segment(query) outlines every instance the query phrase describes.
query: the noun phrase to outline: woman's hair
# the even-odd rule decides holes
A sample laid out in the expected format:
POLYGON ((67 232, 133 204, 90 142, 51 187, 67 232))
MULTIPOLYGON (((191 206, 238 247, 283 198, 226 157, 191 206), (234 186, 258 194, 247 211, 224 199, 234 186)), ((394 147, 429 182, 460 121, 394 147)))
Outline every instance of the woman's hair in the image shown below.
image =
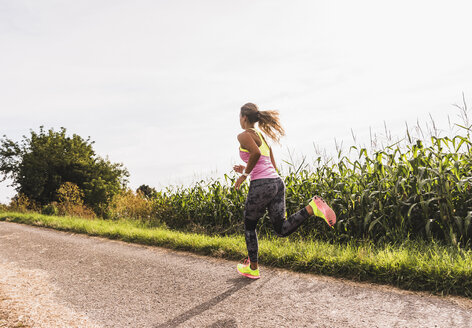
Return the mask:
POLYGON ((252 103, 247 103, 241 107, 241 114, 247 117, 250 123, 259 122, 259 128, 269 137, 276 142, 279 142, 280 138, 286 134, 280 123, 279 119, 279 115, 278 111, 259 111, 257 106, 252 103))

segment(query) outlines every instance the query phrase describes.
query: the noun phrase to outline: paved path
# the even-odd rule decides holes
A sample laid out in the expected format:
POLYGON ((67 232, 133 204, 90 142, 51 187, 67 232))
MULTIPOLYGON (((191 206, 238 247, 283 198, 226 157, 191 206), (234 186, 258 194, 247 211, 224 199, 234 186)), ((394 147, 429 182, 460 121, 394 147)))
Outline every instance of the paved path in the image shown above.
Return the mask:
POLYGON ((36 327, 52 327, 55 319, 57 326, 100 327, 265 327, 389 327, 461 327, 472 328, 472 301, 461 298, 440 298, 421 293, 404 292, 391 287, 355 283, 329 278, 261 267, 261 280, 253 281, 238 275, 235 269, 236 263, 153 247, 149 247, 10 223, 0 221, 0 278, 0 291, 3 295, 3 303, 21 309, 36 327), (67 324, 59 321, 67 317, 67 324), (74 315, 78 321, 74 323, 74 315))

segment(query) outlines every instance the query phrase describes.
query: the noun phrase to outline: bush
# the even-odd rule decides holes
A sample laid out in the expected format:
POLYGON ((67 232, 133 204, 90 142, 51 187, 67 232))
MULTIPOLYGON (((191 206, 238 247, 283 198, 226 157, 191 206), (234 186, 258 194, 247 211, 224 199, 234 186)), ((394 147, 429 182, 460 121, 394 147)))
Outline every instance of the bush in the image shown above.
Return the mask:
MULTIPOLYGON (((59 201, 58 206, 58 214, 63 215, 75 216, 85 218, 95 218, 96 216, 94 211, 90 208, 84 205, 83 197, 83 193, 80 189, 76 184, 70 182, 66 182, 60 186, 57 192, 57 197, 59 201)), ((51 206, 54 202, 50 204, 51 206)))
POLYGON ((57 203, 53 203, 46 205, 42 207, 41 213, 45 215, 57 215, 59 214, 59 210, 57 206, 57 203))
POLYGON ((94 211, 90 208, 82 204, 83 205, 75 204, 71 204, 67 206, 66 206, 59 204, 59 209, 58 207, 59 213, 60 215, 69 216, 92 219, 97 217, 94 211))
POLYGON ((10 203, 8 207, 9 210, 17 212, 24 213, 37 210, 38 206, 25 195, 20 193, 16 195, 12 198, 10 203))
POLYGON ((135 193, 131 190, 126 190, 114 196, 110 205, 109 210, 111 218, 115 219, 128 218, 148 221, 150 220, 153 212, 153 204, 143 193, 139 191, 135 193))
POLYGON ((66 182, 60 186, 57 191, 57 197, 60 203, 66 206, 69 205, 82 205, 83 203, 83 193, 77 185, 73 183, 69 182, 66 182))
POLYGON ((141 192, 147 199, 151 199, 156 197, 157 195, 157 191, 153 188, 147 185, 142 185, 135 191, 137 192, 141 192))

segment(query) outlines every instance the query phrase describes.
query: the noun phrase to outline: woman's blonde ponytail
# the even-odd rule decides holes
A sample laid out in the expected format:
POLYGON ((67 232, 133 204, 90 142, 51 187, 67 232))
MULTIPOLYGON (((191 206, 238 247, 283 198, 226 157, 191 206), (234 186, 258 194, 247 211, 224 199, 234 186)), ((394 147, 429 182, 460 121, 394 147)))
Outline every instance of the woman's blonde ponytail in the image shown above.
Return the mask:
POLYGON ((269 111, 259 111, 257 106, 252 103, 247 103, 241 107, 241 114, 247 116, 249 121, 252 123, 259 122, 259 128, 269 137, 274 141, 278 143, 281 137, 285 135, 285 132, 283 128, 280 123, 278 111, 271 110, 269 111))

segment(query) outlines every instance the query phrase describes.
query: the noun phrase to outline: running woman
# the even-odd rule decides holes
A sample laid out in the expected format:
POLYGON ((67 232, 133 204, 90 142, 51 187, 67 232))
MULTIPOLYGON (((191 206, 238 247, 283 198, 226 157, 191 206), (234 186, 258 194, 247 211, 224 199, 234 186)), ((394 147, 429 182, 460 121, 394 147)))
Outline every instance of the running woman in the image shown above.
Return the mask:
POLYGON ((336 223, 336 216, 333 210, 318 196, 314 196, 307 206, 285 219, 285 185, 278 173, 272 150, 268 145, 262 133, 255 128, 256 121, 261 130, 276 143, 286 134, 279 121, 278 111, 259 111, 255 104, 248 103, 241 107, 240 118, 240 125, 244 131, 237 136, 240 144, 240 157, 248 166, 236 165, 232 168, 241 175, 235 183, 235 188, 239 189, 242 183, 250 176, 250 185, 245 204, 244 217, 245 237, 248 253, 248 258, 244 264, 238 264, 237 269, 240 274, 253 279, 261 278, 258 266, 258 241, 256 231, 257 222, 264 214, 267 209, 269 217, 278 236, 285 237, 292 233, 308 218, 314 215, 323 218, 330 227, 336 223))

